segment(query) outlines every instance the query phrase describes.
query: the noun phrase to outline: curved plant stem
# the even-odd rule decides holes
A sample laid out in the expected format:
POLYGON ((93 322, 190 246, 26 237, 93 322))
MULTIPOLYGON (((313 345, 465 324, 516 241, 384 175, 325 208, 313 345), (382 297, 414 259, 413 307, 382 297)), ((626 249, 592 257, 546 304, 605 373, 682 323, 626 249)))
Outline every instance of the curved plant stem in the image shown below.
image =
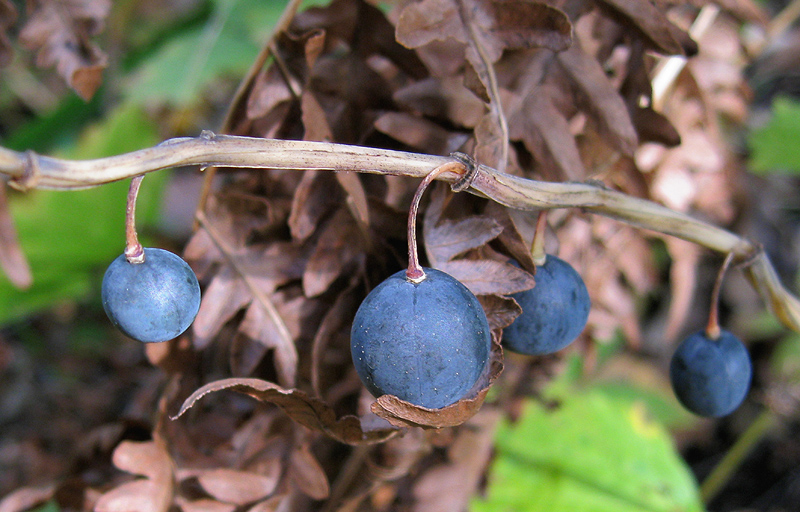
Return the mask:
POLYGON ((416 221, 422 195, 427 188, 437 177, 446 172, 455 172, 462 174, 466 172, 467 168, 463 163, 457 161, 453 161, 441 165, 436 168, 427 175, 419 185, 413 197, 409 210, 407 239, 408 237, 408 245, 409 265, 406 274, 407 279, 413 282, 417 283, 425 279, 425 274, 419 262, 416 232, 416 221))
MULTIPOLYGON (((170 139, 154 147, 112 157, 80 161, 59 159, 0 148, 0 173, 40 188, 77 189, 98 185, 175 166, 189 165, 271 169, 354 171, 422 178, 434 168, 451 161, 451 157, 438 156, 321 142, 297 141, 228 136, 205 132, 198 137, 170 139)), ((557 208, 576 208, 618 220, 637 227, 674 236, 722 253, 734 253, 735 261, 747 261, 746 274, 778 319, 786 326, 800 333, 800 301, 783 287, 767 256, 759 246, 728 231, 650 201, 639 199, 594 183, 558 183, 537 181, 506 174, 484 165, 477 165, 469 191, 508 207, 527 211, 557 208)), ((457 172, 443 172, 439 178, 452 183, 460 177, 457 172)))
POLYGON ((135 213, 138 194, 144 175, 139 175, 132 178, 127 196, 126 209, 126 245, 124 253, 128 262, 132 264, 139 264, 145 262, 145 255, 144 250, 139 241, 135 223, 135 213))
POLYGON ((708 320, 705 331, 706 335, 710 340, 714 340, 718 339, 720 335, 719 316, 719 300, 722 283, 726 273, 733 259, 733 253, 729 253, 725 258, 717 275, 711 295, 711 302, 708 320))
POLYGON ((700 495, 704 503, 708 504, 718 493, 729 480, 731 476, 742 463, 757 443, 759 443, 775 424, 776 416, 772 411, 767 409, 762 412, 748 427, 706 478, 700 486, 700 495))
POLYGON ((545 249, 545 234, 547 226, 546 217, 547 219, 547 210, 541 210, 538 215, 535 231, 532 242, 531 253, 532 259, 535 266, 538 267, 545 264, 547 255, 545 249))

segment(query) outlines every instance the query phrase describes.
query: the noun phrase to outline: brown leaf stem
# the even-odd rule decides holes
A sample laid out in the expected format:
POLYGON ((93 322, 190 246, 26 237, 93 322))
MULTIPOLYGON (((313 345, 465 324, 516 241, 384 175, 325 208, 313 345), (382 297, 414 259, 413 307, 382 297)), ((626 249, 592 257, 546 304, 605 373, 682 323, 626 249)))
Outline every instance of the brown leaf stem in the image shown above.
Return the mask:
POLYGON ((726 273, 733 259, 733 253, 729 253, 725 258, 717 275, 711 294, 711 301, 709 315, 707 325, 705 331, 708 338, 712 340, 718 339, 720 335, 719 316, 719 300, 722 283, 726 273))
POLYGON ((124 253, 128 262, 132 264, 139 264, 145 262, 145 255, 144 250, 138 239, 135 221, 135 213, 137 200, 139 191, 144 175, 139 175, 132 178, 127 196, 126 209, 126 245, 124 253))
MULTIPOLYGON (((37 188, 76 189, 99 185, 175 166, 189 165, 298 170, 341 170, 421 178, 429 174, 430 170, 450 161, 450 157, 421 154, 331 143, 257 138, 207 134, 203 137, 170 139, 154 147, 110 157, 92 160, 67 160, 35 155, 28 159, 24 154, 0 147, 0 173, 15 178, 26 176, 26 168, 34 161, 38 168, 37 188)), ((484 165, 479 165, 469 190, 507 207, 526 211, 560 208, 577 208, 621 221, 636 227, 673 236, 725 254, 733 251, 736 261, 747 261, 746 274, 772 311, 785 326, 800 333, 800 301, 783 287, 769 259, 759 246, 733 233, 648 200, 640 199, 591 183, 562 183, 537 181, 503 173, 484 165)), ((460 177, 457 172, 444 172, 439 178, 452 184, 460 177)))
POLYGON ((409 265, 406 274, 407 278, 413 282, 417 283, 421 281, 425 278, 425 274, 419 262, 418 250, 416 232, 416 221, 422 195, 427 188, 437 177, 446 172, 456 172, 463 175, 467 170, 465 165, 459 161, 454 161, 443 164, 429 173, 418 186, 409 209, 408 226, 408 243, 409 265))

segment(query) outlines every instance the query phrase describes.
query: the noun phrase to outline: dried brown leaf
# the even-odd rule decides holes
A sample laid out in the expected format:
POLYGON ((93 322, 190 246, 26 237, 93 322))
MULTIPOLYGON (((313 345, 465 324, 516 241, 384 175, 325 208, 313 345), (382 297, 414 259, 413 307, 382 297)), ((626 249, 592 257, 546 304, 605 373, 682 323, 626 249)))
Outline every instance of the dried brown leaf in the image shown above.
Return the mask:
POLYGON ((192 326, 194 336, 193 341, 196 349, 201 350, 207 346, 225 323, 232 318, 235 314, 252 300, 251 292, 242 278, 230 267, 224 267, 213 279, 203 294, 198 314, 192 326))
POLYGON ((275 490, 279 479, 277 475, 268 476, 245 471, 241 471, 225 468, 218 468, 200 472, 197 476, 200 486, 210 495, 217 500, 227 503, 241 506, 261 500, 268 496, 275 490))
POLYGON ((13 58, 13 49, 7 33, 7 30, 14 25, 17 20, 17 12, 15 6, 8 0, 0 0, 0 68, 9 65, 13 58))
POLYGON ((25 289, 31 286, 33 280, 30 267, 20 245, 10 212, 7 196, 5 183, 0 183, 0 265, 13 285, 20 289, 25 289))
POLYGON ((584 52, 577 42, 568 49, 559 53, 556 57, 579 91, 578 100, 586 110, 596 119, 598 126, 606 141, 625 155, 631 156, 638 145, 638 137, 625 103, 597 60, 584 52))
POLYGON ((138 512, 145 510, 156 512, 167 512, 172 504, 174 489, 174 465, 170 456, 162 442, 156 441, 139 442, 124 441, 118 445, 113 454, 112 461, 117 468, 132 474, 145 476, 146 478, 126 483, 102 495, 95 506, 95 512, 138 512))
POLYGON ((303 241, 309 238, 314 232, 320 220, 330 213, 333 208, 341 202, 341 190, 336 183, 333 173, 317 171, 306 171, 294 194, 291 212, 289 218, 289 226, 293 238, 299 241, 303 241))
POLYGON ((207 394, 227 389, 249 395, 259 400, 275 404, 294 420, 312 430, 324 433, 340 442, 348 444, 369 444, 384 441, 396 435, 398 431, 385 423, 376 423, 365 417, 345 416, 337 418, 334 410, 322 400, 312 397, 300 390, 282 388, 273 383, 257 379, 230 378, 209 383, 198 389, 187 398, 174 418, 180 417, 200 399, 207 394))
POLYGON ((467 140, 468 134, 448 131, 439 124, 407 113, 397 112, 387 112, 379 117, 375 122, 375 128, 379 131, 386 134, 412 148, 430 154, 447 155, 459 149, 467 140))
MULTIPOLYGON (((275 364, 279 382, 283 385, 291 386, 295 382, 299 357, 293 339, 286 339, 283 330, 277 327, 273 318, 260 303, 254 301, 250 305, 239 327, 240 332, 245 334, 247 338, 256 342, 265 350, 274 349, 275 364)), ((247 374, 246 367, 253 371, 263 355, 256 352, 250 356, 258 359, 245 366, 241 366, 243 373, 247 374)))
POLYGON ((182 500, 178 500, 179 505, 182 512, 233 512, 236 510, 236 506, 231 504, 225 503, 210 499, 202 499, 189 501, 181 499, 182 500))
POLYGON ((675 55, 684 54, 684 50, 673 34, 676 29, 661 10, 648 0, 600 0, 597 5, 605 8, 612 18, 616 18, 626 26, 633 28, 640 32, 656 50, 666 54, 675 55))
POLYGON ((436 40, 442 40, 449 37, 466 44, 474 32, 481 40, 475 42, 486 51, 491 62, 496 62, 504 49, 515 49, 544 47, 557 52, 566 49, 571 42, 572 27, 566 15, 558 9, 541 3, 510 0, 423 0, 405 7, 399 17, 396 29, 397 41, 409 48, 417 48, 436 40), (463 12, 470 18, 462 19, 460 2, 463 2, 463 12), (473 27, 465 27, 464 23, 470 23, 473 27))
POLYGON ((485 103, 478 98, 464 85, 463 80, 458 77, 450 77, 438 78, 430 77, 423 80, 413 82, 395 92, 392 98, 398 103, 430 118, 448 120, 458 126, 470 128, 475 127, 484 115, 486 108, 485 103))
POLYGON ((436 268, 451 275, 462 283, 476 295, 506 295, 532 289, 535 283, 533 276, 527 272, 511 264, 493 260, 484 259, 480 260, 456 260, 438 263, 436 268))
POLYGON ((303 139, 311 141, 321 141, 325 142, 333 140, 333 135, 325 113, 322 107, 314 95, 311 91, 305 90, 301 97, 301 117, 304 129, 303 139))
POLYGON ((493 219, 487 216, 472 216, 456 220, 445 220, 432 227, 427 228, 428 223, 426 218, 426 228, 424 232, 424 241, 426 253, 432 266, 448 261, 468 251, 482 246, 494 239, 502 232, 503 228, 493 219))
POLYGON ((515 108, 512 104, 509 119, 509 135, 512 140, 521 140, 527 148, 541 164, 556 172, 556 176, 562 176, 570 180, 581 180, 586 174, 575 138, 570 130, 569 122, 553 103, 551 97, 556 95, 550 91, 550 86, 544 85, 525 96, 521 101, 521 107, 515 108))
POLYGON ((312 253, 303 275, 303 289, 306 296, 311 297, 317 296, 327 291, 333 282, 348 271, 354 270, 355 266, 363 257, 362 233, 348 210, 340 208, 325 225, 312 253))
POLYGON ((290 459, 288 470, 290 479, 301 492, 316 500, 322 500, 328 497, 330 493, 330 486, 325 472, 306 444, 302 444, 293 450, 290 459))
POLYGON ((491 330, 502 329, 510 325, 521 314, 522 310, 518 303, 514 299, 495 295, 481 295, 477 297, 481 304, 486 314, 491 330))
POLYGON ((0 500, 0 512, 23 512, 43 503, 52 498, 56 489, 56 485, 47 485, 40 487, 24 487, 17 489, 10 493, 0 500))
POLYGON ((371 412, 398 427, 412 427, 435 428, 453 427, 464 423, 476 414, 480 409, 491 386, 503 370, 502 355, 502 349, 495 339, 492 345, 492 355, 486 371, 478 380, 472 390, 462 399, 448 406, 438 409, 431 409, 415 405, 400 399, 392 395, 381 395, 371 406, 371 412))
POLYGON ((101 83, 103 70, 107 64, 107 57, 97 46, 91 43, 90 38, 100 33, 111 6, 111 2, 107 0, 69 0, 65 1, 41 0, 34 4, 33 10, 19 36, 21 44, 31 50, 38 51, 37 64, 42 67, 56 66, 57 71, 66 81, 87 102, 93 95, 101 83))

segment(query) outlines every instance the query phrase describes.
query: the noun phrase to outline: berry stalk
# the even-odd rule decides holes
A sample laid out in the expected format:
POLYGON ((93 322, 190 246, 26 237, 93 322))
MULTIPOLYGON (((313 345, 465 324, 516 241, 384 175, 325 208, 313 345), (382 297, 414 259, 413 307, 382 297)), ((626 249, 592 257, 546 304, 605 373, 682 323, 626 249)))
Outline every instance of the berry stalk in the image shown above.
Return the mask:
POLYGON ((712 340, 716 340, 720 338, 721 330, 719 324, 719 299, 722 283, 725 275, 734 257, 734 252, 729 252, 723 262, 715 281, 711 296, 711 302, 708 320, 705 331, 708 338, 712 340))
POLYGON ((531 254, 534 265, 537 267, 544 265, 547 259, 547 256, 545 250, 545 233, 547 224, 546 220, 547 214, 547 210, 540 210, 539 214, 538 214, 536 226, 531 248, 531 254))
POLYGON ((406 273, 407 279, 415 283, 420 282, 425 279, 425 274, 419 262, 417 241, 416 236, 416 221, 422 195, 425 190, 437 177, 446 172, 452 172, 462 175, 468 170, 463 163, 455 161, 451 161, 437 167, 425 176, 415 192, 409 211, 408 228, 408 244, 409 264, 406 273))
POLYGON ((132 264, 139 264, 145 262, 145 255, 144 250, 138 239, 135 222, 135 212, 137 199, 143 175, 132 177, 127 197, 126 210, 126 245, 124 253, 127 261, 132 264))

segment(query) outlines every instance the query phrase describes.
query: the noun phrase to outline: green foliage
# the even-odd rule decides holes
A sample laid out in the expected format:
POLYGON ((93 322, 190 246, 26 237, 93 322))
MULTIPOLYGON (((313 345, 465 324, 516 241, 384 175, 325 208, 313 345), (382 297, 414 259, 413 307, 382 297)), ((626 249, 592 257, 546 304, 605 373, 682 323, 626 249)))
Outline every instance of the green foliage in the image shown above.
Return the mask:
POLYGON ((537 402, 529 401, 518 423, 503 425, 497 435, 497 456, 491 469, 487 498, 472 502, 471 512, 574 512, 642 512, 646 511, 683 512, 703 510, 695 480, 675 449, 668 433, 660 424, 652 420, 643 401, 602 388, 579 389, 560 386, 561 391, 550 397, 558 401, 556 408, 548 408, 537 402))
MULTIPOLYGON (((124 250, 124 213, 128 184, 127 180, 91 189, 78 191, 34 191, 12 196, 11 212, 19 234, 21 246, 31 265, 34 283, 30 290, 20 291, 13 287, 5 277, 0 278, 0 324, 21 317, 61 300, 82 298, 97 289, 97 273, 124 250)), ((65 155, 72 158, 93 158, 112 155, 153 145, 159 140, 155 125, 138 107, 128 105, 115 110, 105 119, 86 130, 75 147, 65 155)), ((159 192, 166 178, 166 173, 152 173, 143 183, 137 210, 138 226, 144 226, 154 221, 157 213, 159 192)))
POLYGON ((260 0, 213 0, 211 14, 203 23, 178 33, 145 60, 132 74, 126 88, 127 98, 139 104, 168 103, 177 107, 186 107, 196 102, 215 79, 225 75, 239 77, 245 73, 257 55, 269 32, 285 6, 283 2, 264 2, 260 0))
POLYGON ((774 100, 772 107, 772 117, 768 123, 750 134, 749 141, 751 152, 750 168, 754 173, 766 173, 772 171, 778 171, 796 174, 800 173, 800 146, 795 143, 800 137, 800 101, 785 97, 779 97, 774 100))

